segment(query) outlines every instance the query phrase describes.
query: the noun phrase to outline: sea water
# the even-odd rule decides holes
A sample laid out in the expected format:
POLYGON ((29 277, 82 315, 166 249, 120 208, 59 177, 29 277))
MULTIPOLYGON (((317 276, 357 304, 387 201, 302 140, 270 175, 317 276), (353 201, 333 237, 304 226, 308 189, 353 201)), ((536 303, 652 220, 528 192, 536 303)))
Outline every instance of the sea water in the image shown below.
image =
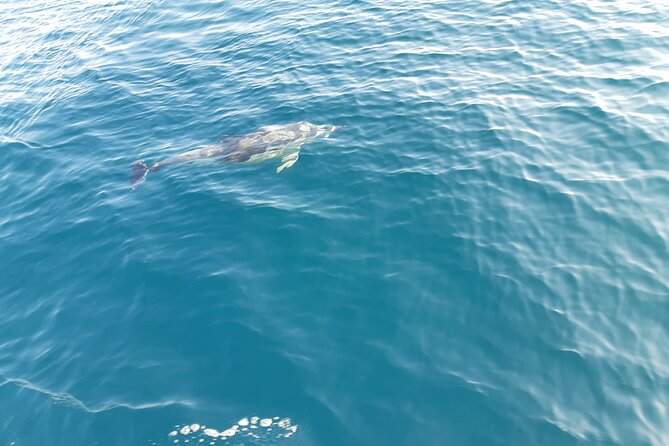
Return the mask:
POLYGON ((446 445, 451 446, 668 445, 669 435, 669 3, 663 0, 296 1, 218 0, 0 0, 0 446, 121 445, 446 445), (155 161, 269 125, 299 122, 346 126, 328 138, 303 146, 298 163, 277 175, 275 162, 253 165, 208 163, 179 166, 153 173, 134 191, 129 188, 130 166, 136 160, 155 161))

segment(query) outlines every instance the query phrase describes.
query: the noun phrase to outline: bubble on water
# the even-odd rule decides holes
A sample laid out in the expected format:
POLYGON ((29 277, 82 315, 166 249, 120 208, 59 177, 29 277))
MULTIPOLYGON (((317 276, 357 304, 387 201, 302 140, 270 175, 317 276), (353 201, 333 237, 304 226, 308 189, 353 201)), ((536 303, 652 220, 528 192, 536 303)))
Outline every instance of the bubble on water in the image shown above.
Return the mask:
POLYGON ((223 430, 211 428, 196 423, 184 425, 175 425, 176 429, 168 433, 168 437, 180 437, 175 439, 173 443, 179 443, 181 439, 185 443, 190 443, 191 441, 198 444, 208 442, 210 446, 215 446, 216 440, 220 440, 230 445, 239 443, 229 443, 234 436, 241 437, 239 441, 246 443, 243 439, 257 439, 263 441, 271 441, 272 439, 287 438, 293 435, 297 431, 298 425, 293 425, 290 418, 271 417, 263 418, 255 416, 241 418, 238 422, 231 425, 227 428, 223 430))

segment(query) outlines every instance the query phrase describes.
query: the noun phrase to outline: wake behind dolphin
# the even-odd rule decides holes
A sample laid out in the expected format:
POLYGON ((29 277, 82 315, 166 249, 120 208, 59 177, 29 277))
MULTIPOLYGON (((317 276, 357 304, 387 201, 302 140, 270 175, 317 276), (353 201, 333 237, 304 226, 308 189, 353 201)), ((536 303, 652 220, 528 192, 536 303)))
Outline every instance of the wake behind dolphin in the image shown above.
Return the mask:
POLYGON ((253 163, 281 157, 281 165, 276 169, 277 173, 292 166, 298 160, 301 146, 321 137, 326 137, 342 127, 331 125, 317 125, 306 122, 299 122, 290 124, 265 126, 247 135, 226 137, 222 142, 185 152, 165 159, 154 164, 150 167, 143 161, 133 162, 130 183, 132 189, 144 181, 149 173, 177 164, 181 164, 200 159, 212 159, 224 162, 239 163, 253 163))

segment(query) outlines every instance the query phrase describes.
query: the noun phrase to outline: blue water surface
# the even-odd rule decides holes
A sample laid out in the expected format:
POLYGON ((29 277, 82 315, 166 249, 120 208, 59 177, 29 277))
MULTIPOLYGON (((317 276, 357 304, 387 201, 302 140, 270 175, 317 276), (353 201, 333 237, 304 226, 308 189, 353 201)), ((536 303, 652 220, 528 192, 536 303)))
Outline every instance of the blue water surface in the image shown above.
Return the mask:
POLYGON ((385 0, 300 1, 294 0, 0 0, 0 445, 230 445, 667 446, 669 435, 669 5, 665 0, 385 0), (134 191, 128 187, 132 161, 154 161, 265 126, 303 121, 347 126, 331 137, 305 145, 295 166, 276 175, 276 163, 249 165, 213 163, 185 165, 154 173, 134 191))

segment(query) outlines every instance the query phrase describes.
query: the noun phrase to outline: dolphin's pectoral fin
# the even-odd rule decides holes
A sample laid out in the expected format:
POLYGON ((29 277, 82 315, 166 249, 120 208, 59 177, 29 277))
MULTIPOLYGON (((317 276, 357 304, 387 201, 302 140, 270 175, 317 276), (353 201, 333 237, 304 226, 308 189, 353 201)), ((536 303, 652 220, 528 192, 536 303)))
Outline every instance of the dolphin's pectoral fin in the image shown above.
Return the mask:
POLYGON ((289 154, 282 158, 282 164, 276 169, 276 173, 280 173, 283 170, 292 167, 297 161, 299 157, 299 152, 294 152, 296 153, 289 154))

